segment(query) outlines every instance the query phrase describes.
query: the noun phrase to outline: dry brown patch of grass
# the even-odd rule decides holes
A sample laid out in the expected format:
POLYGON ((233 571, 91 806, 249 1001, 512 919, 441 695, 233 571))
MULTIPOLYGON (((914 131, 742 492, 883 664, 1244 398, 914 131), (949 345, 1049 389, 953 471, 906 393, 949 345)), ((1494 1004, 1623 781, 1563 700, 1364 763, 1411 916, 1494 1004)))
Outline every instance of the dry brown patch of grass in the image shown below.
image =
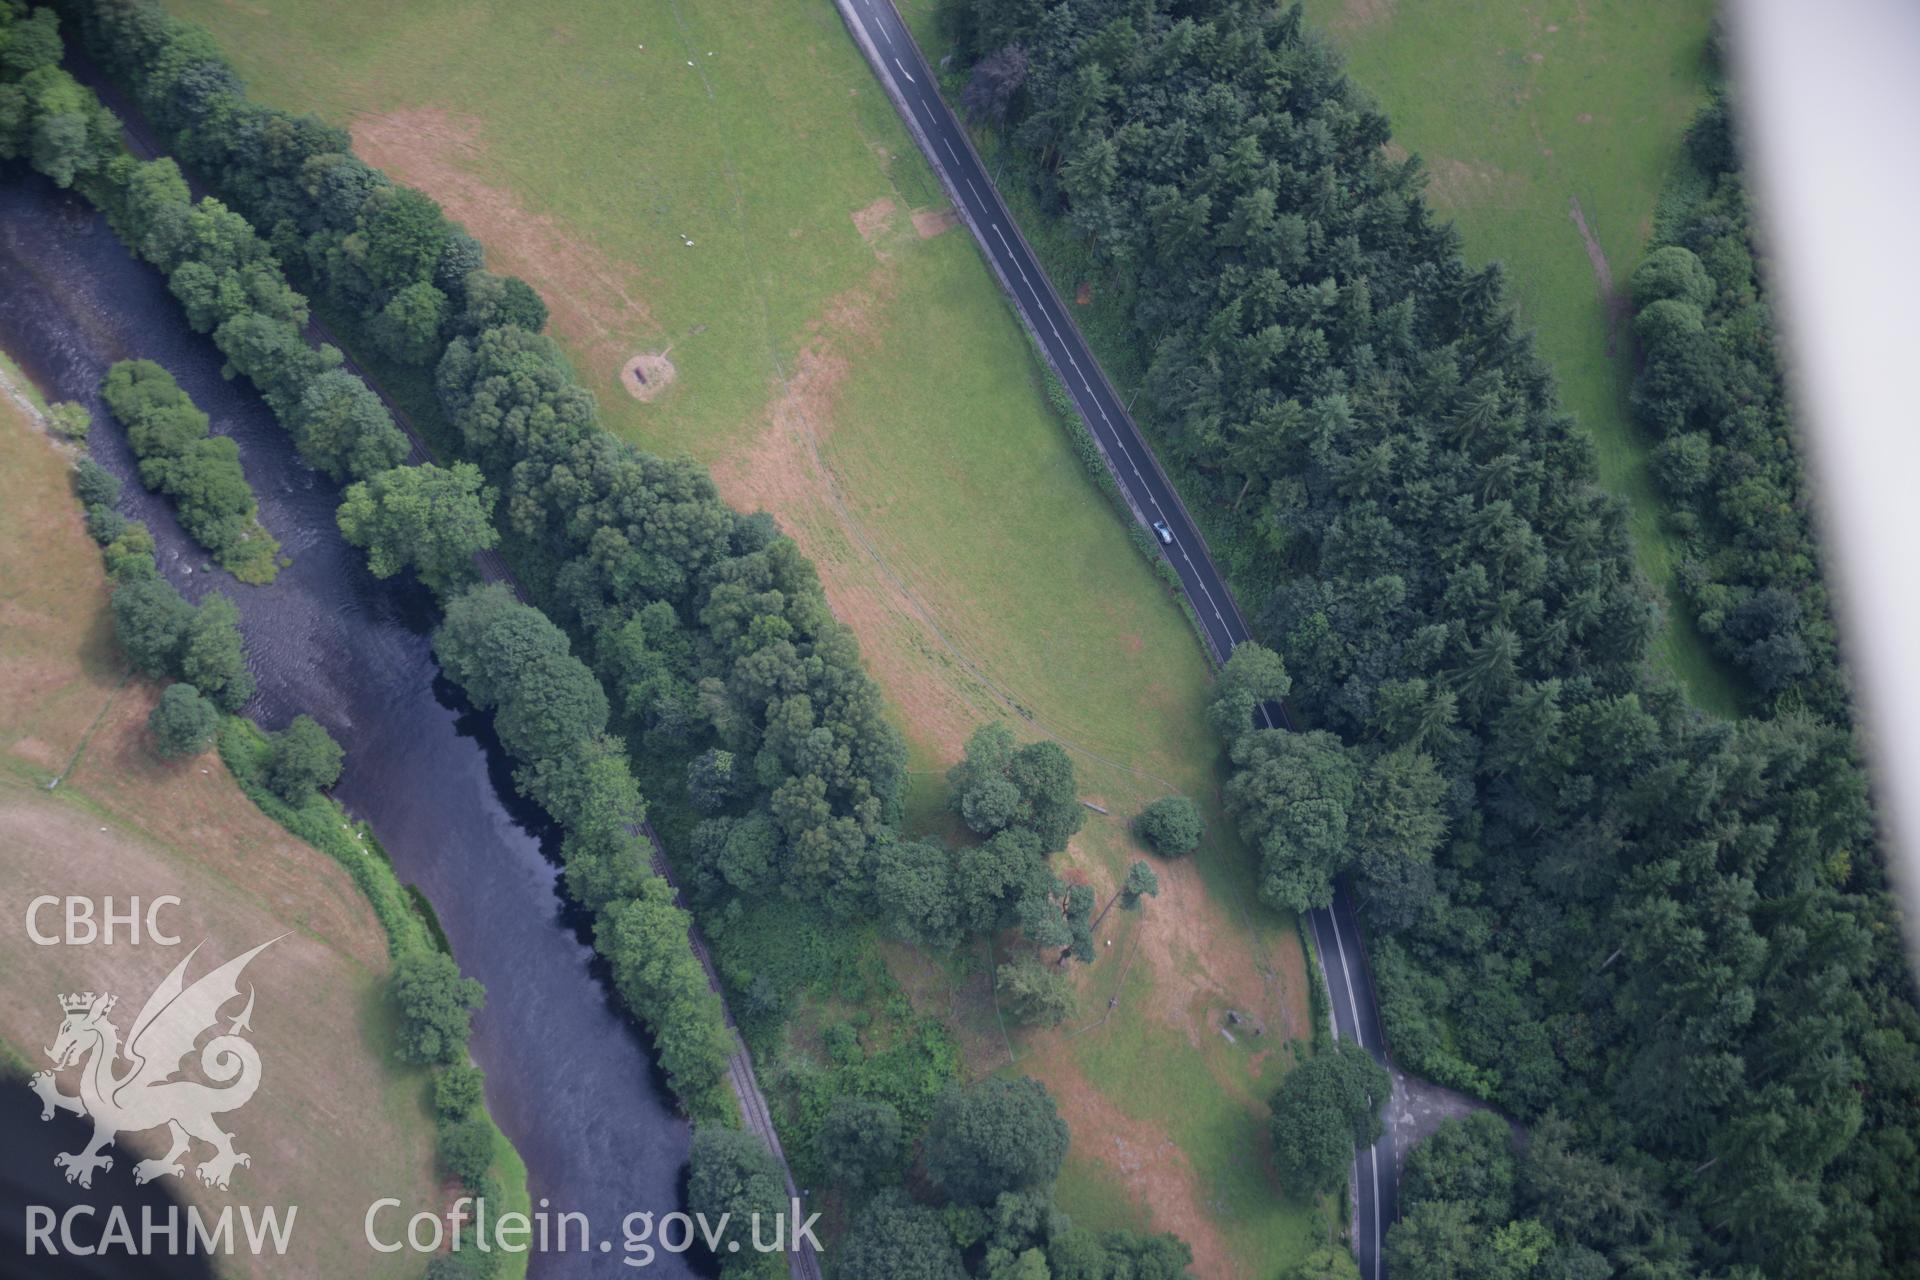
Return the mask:
MULTIPOLYGON (((1057 862, 1064 879, 1092 884, 1103 907, 1133 860, 1147 860, 1158 875, 1160 893, 1130 912, 1116 904, 1105 916, 1095 940, 1100 962, 1085 967, 1082 994, 1087 1013, 1074 1025, 1085 1025, 1102 1012, 1118 981, 1119 964, 1108 962, 1138 946, 1137 962, 1152 972, 1151 992, 1141 1007, 1124 1000, 1115 1016, 1151 1016, 1180 1034, 1193 1048, 1207 1054, 1224 1026, 1240 1040, 1270 1040, 1276 1046, 1310 1035, 1310 1002, 1304 954, 1296 931, 1260 931, 1218 892, 1210 892, 1200 870, 1200 859, 1223 857, 1212 837, 1191 857, 1170 860, 1153 856, 1131 835, 1128 818, 1139 798, 1114 799, 1089 792, 1086 797, 1113 810, 1108 815, 1094 815, 1057 862), (1230 1028, 1229 1009, 1246 1020, 1239 1028, 1230 1028)), ((1222 1078, 1224 1084, 1252 1099, 1247 1087, 1222 1078)))
POLYGON ((967 735, 992 706, 991 697, 940 640, 927 604, 874 551, 839 493, 837 480, 821 455, 821 442, 831 434, 839 390, 852 364, 872 349, 880 333, 877 320, 893 296, 893 273, 881 265, 861 285, 834 296, 808 328, 808 337, 766 409, 764 427, 750 446, 714 463, 713 475, 723 497, 737 508, 768 510, 814 563, 835 616, 859 636, 866 664, 887 693, 889 703, 920 743, 930 747, 944 760, 957 760, 967 735))
POLYGON ((1394 0, 1343 0, 1338 13, 1329 19, 1329 27, 1343 33, 1361 30, 1390 18, 1396 7, 1394 0))
MULTIPOLYGON (((153 753, 145 723, 158 689, 139 680, 118 688, 124 664, 113 644, 99 555, 75 514, 63 455, 9 402, 0 407, 0 715, 9 767, 0 779, 0 1014, 0 1038, 36 1067, 61 1015, 55 996, 80 989, 118 993, 123 1033, 146 996, 194 943, 208 940, 190 978, 267 939, 287 934, 247 970, 260 993, 251 1036, 264 1062, 260 1091, 247 1107, 222 1118, 254 1162, 236 1171, 232 1194, 207 1190, 190 1172, 172 1189, 213 1211, 235 1199, 301 1206, 293 1248, 284 1260, 238 1259, 234 1274, 306 1277, 418 1274, 413 1263, 369 1257, 361 1242, 361 1218, 372 1199, 395 1194, 423 1207, 435 1203, 433 1136, 425 1073, 393 1067, 390 1015, 385 1004, 386 942, 370 909, 341 867, 274 824, 243 795, 215 754, 165 763, 153 753), (42 894, 149 900, 167 893, 183 899, 162 921, 185 945, 37 946, 24 930, 27 902, 42 894), (78 759, 55 791, 45 786, 78 752, 78 759)), ((130 1178, 133 1159, 159 1153, 164 1131, 124 1139, 103 1179, 130 1178)))
MULTIPOLYGON (((1453 209, 1475 205, 1501 206, 1518 202, 1524 197, 1524 183, 1512 173, 1495 165, 1467 161, 1447 156, 1422 153, 1421 158, 1427 196, 1438 208, 1453 209)), ((1414 154, 1398 140, 1390 140, 1381 146, 1383 154, 1394 163, 1403 163, 1414 154)))
POLYGON ((540 282, 542 294, 551 309, 550 327, 586 358, 592 380, 606 376, 625 360, 636 336, 660 331, 643 298, 642 271, 627 262, 612 259, 559 218, 527 209, 516 192, 486 180, 487 163, 481 119, 430 107, 358 116, 350 126, 356 151, 367 161, 402 182, 425 190, 487 247, 490 267, 540 282))
POLYGON ((116 648, 105 608, 105 577, 98 552, 85 533, 78 505, 70 495, 70 461, 10 398, 0 397, 0 538, 6 553, 0 556, 0 746, 12 767, 42 782, 60 774, 118 684, 126 667, 116 648))
POLYGON ((863 208, 854 211, 850 216, 857 231, 866 242, 878 249, 891 228, 896 205, 890 197, 882 196, 863 208))
MULTIPOLYGON (((8 981, 0 986, 0 1037, 21 1050, 36 1069, 61 1015, 55 996, 81 990, 112 992, 121 998, 116 1023, 124 1034, 140 1004, 194 944, 207 942, 187 974, 189 981, 248 948, 286 934, 249 966, 245 980, 259 992, 249 1036, 263 1060, 259 1091, 246 1107, 220 1117, 253 1163, 236 1171, 229 1194, 205 1188, 191 1170, 210 1151, 198 1144, 169 1190, 214 1213, 232 1200, 300 1206, 299 1223, 287 1258, 235 1258, 236 1274, 322 1277, 339 1273, 405 1275, 406 1264, 373 1262, 357 1243, 366 1204, 385 1194, 425 1207, 434 1203, 433 1152, 425 1073, 390 1068, 392 1046, 382 990, 386 954, 370 912, 338 909, 355 891, 342 872, 318 853, 274 829, 233 866, 237 833, 215 859, 198 846, 169 847, 121 816, 105 827, 86 808, 89 797, 0 779, 0 843, 13 855, 0 861, 0 910, 12 925, 0 940, 8 981), (30 943, 21 924, 32 896, 54 893, 148 901, 165 893, 183 900, 161 918, 183 945, 41 947, 30 943)), ((133 1161, 165 1150, 164 1130, 121 1137, 103 1184, 130 1178, 133 1161)), ((205 783, 225 790, 232 817, 251 806, 222 772, 205 783)), ((63 1092, 75 1092, 77 1071, 62 1076, 63 1092)))
POLYGON ((1084 1079, 1062 1045, 1022 1059, 1022 1069, 1044 1081, 1069 1127, 1077 1153, 1098 1160, 1120 1182, 1147 1230, 1174 1233, 1190 1245, 1194 1253, 1193 1273, 1205 1277, 1225 1277, 1242 1273, 1206 1202, 1200 1178, 1186 1154, 1160 1125, 1130 1117, 1084 1079))
POLYGON ((953 208, 936 210, 916 210, 911 215, 912 224, 918 236, 922 239, 930 239, 954 228, 959 222, 958 214, 953 208))
MULTIPOLYGON (((1151 1101, 1129 1104, 1110 1077, 1116 1056, 1182 1072, 1182 1084, 1165 1083, 1171 1098, 1203 1091, 1214 1114, 1202 1124, 1233 1129, 1234 1159, 1262 1172, 1269 1167, 1264 1120, 1267 1097, 1311 1029, 1307 973, 1297 933, 1256 927, 1205 886, 1198 859, 1221 855, 1210 845, 1184 860, 1150 859, 1160 879, 1161 893, 1132 912, 1114 904, 1094 930, 1095 963, 1067 967, 1080 1003, 1076 1015, 1059 1029, 1024 1029, 1003 1025, 992 1003, 991 962, 963 964, 888 945, 888 965, 918 1009, 942 1016, 956 1034, 968 1080, 1011 1068, 1041 1078, 1058 1101, 1074 1135, 1073 1159, 1095 1161, 1154 1230, 1176 1231, 1194 1247, 1196 1276, 1244 1275, 1247 1258, 1221 1231, 1219 1169, 1202 1170, 1180 1146, 1184 1127, 1151 1101), (1231 1026, 1229 1009, 1244 1020, 1231 1026)), ((1139 797, 1108 796, 1092 786, 1085 793, 1097 803, 1112 800, 1113 815, 1097 815, 1052 863, 1064 881, 1092 886, 1098 908, 1106 906, 1128 863, 1146 853, 1129 835, 1126 816, 1139 797)), ((1000 960, 1026 947, 1010 933, 995 950, 1000 960)))
POLYGON ((1190 860, 1158 864, 1161 893, 1148 909, 1152 916, 1141 937, 1145 960, 1157 973, 1150 1005, 1156 1015, 1181 1032, 1196 1049, 1228 1025, 1227 1011, 1237 1012, 1250 1023, 1234 1030, 1235 1036, 1249 1036, 1254 1028, 1285 1041, 1309 1032, 1304 966, 1296 941, 1290 936, 1280 939, 1269 956, 1206 890, 1190 860), (1292 953, 1295 963, 1287 964, 1285 954, 1292 953))
POLYGON ((242 794, 216 751, 185 761, 164 761, 154 752, 146 721, 159 689, 147 681, 131 682, 107 711, 63 788, 78 791, 104 816, 169 847, 191 851, 195 865, 246 889, 248 896, 284 918, 325 937, 367 970, 385 972, 386 937, 364 898, 341 867, 270 820, 242 794))
POLYGON ((1521 185, 1514 176, 1495 166, 1482 163, 1477 164, 1448 157, 1424 157, 1427 171, 1427 193, 1437 206, 1448 209, 1457 208, 1472 204, 1498 206, 1518 199, 1521 185))

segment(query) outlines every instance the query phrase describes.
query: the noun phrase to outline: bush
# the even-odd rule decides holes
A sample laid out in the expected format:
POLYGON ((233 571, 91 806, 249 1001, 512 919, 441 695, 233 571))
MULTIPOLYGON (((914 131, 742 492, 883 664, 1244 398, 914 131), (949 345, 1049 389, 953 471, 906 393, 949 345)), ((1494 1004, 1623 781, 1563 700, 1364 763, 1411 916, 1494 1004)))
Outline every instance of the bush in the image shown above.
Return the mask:
POLYGON ((496 729, 507 750, 526 763, 561 758, 605 728, 609 712, 606 696, 589 669, 572 654, 568 637, 539 610, 519 603, 508 589, 497 584, 474 589, 452 601, 434 638, 434 650, 448 676, 461 685, 481 708, 496 711, 496 729))
POLYGON ((1075 773, 1071 760, 1058 743, 1046 740, 1017 746, 1010 728, 998 721, 982 726, 970 737, 961 762, 950 769, 951 806, 976 833, 989 836, 1011 827, 1028 832, 1037 838, 1044 853, 1063 851, 1071 837, 1084 824, 1086 813, 1078 799, 1075 773))
POLYGON ((191 684, 177 683, 168 686, 149 716, 148 725, 160 756, 171 759, 198 755, 210 746, 219 723, 219 710, 191 684))
POLYGON ((321 371, 302 388, 296 408, 283 420, 305 462, 339 482, 351 478, 365 478, 401 465, 409 455, 409 445, 378 396, 361 379, 339 368, 321 371))
POLYGON ((1316 1250, 1301 1260, 1291 1272, 1287 1273, 1286 1280, 1360 1280, 1360 1272, 1353 1254, 1345 1245, 1330 1245, 1316 1250))
POLYGON ((136 581, 159 578, 154 559, 155 545, 151 534, 144 524, 129 520, 102 550, 108 575, 116 591, 120 585, 136 581))
POLYGON ((111 606, 117 640, 136 670, 149 677, 163 677, 175 671, 187 630, 195 615, 194 607, 170 584, 156 576, 123 582, 112 591, 111 606))
POLYGON ((49 419, 54 432, 69 441, 83 442, 88 438, 92 424, 91 415, 84 405, 70 401, 56 403, 50 406, 49 419))
POLYGON ((1630 288, 1634 306, 1643 308, 1661 300, 1679 301, 1704 310, 1713 300, 1716 289, 1714 281, 1697 256, 1684 246, 1670 244, 1651 250, 1631 276, 1630 288))
POLYGON ((967 1274, 953 1234, 939 1211, 914 1203, 899 1189, 888 1189, 875 1196, 856 1215, 841 1249, 837 1272, 847 1280, 966 1280, 967 1274))
POLYGON ((89 534, 97 544, 105 547, 117 541, 127 533, 133 524, 112 507, 104 505, 93 505, 86 510, 86 526, 89 534))
POLYGON ((491 1280, 501 1272, 503 1254, 497 1251, 482 1252, 470 1246, 455 1252, 450 1251, 437 1254, 429 1261, 425 1273, 425 1280, 491 1280))
POLYGON ((57 65, 60 46, 51 13, 43 9, 29 15, 22 6, 0 7, 0 39, 4 39, 4 64, 0 64, 0 93, 4 93, 0 153, 9 159, 24 156, 34 168, 65 189, 102 171, 121 150, 116 121, 94 96, 57 65))
POLYGON ((392 468, 348 487, 335 518, 347 542, 366 549, 371 573, 384 580, 410 567, 424 585, 442 596, 472 581, 476 575, 474 555, 495 546, 499 537, 490 519, 497 493, 485 484, 478 469, 467 462, 444 468, 430 463, 392 468))
POLYGON ((179 676, 195 684, 224 711, 238 712, 255 692, 255 681, 247 667, 237 608, 223 593, 209 593, 188 619, 182 632, 177 662, 179 676))
POLYGON ((704 970, 687 943, 691 917, 671 902, 671 893, 664 881, 648 873, 641 897, 614 901, 603 909, 595 924, 594 945, 611 964, 615 986, 629 1006, 653 1032, 661 1065, 688 1106, 706 1107, 723 1079, 734 1044, 717 997, 712 992, 704 970))
POLYGON ((736 771, 736 759, 732 753, 718 748, 713 748, 695 757, 689 764, 687 771, 687 790, 690 803, 701 813, 712 814, 723 810, 738 792, 741 783, 736 771))
POLYGON ((445 1172, 459 1179, 470 1188, 479 1186, 492 1164, 495 1146, 494 1126, 484 1113, 474 1113, 439 1126, 437 1147, 440 1164, 445 1172))
POLYGON ((1204 826, 1198 806, 1184 794, 1156 799, 1142 811, 1136 820, 1136 831, 1155 851, 1166 857, 1183 857, 1197 848, 1204 836, 1204 826))
POLYGON ((704 1215, 711 1224, 726 1222, 726 1229, 715 1252, 729 1261, 728 1273, 736 1275, 777 1273, 785 1276, 787 1268, 778 1254, 760 1254, 752 1249, 755 1218, 759 1221, 762 1240, 776 1217, 790 1211, 785 1176, 764 1142, 752 1133, 708 1123, 697 1127, 690 1152, 687 1197, 689 1211, 704 1215))
POLYGON ((1149 864, 1142 859, 1131 864, 1124 881, 1121 893, 1122 907, 1131 910, 1138 906, 1142 897, 1158 895, 1159 889, 1158 877, 1149 864))
POLYGON ((479 1067, 470 1063, 460 1063, 448 1067, 438 1073, 434 1087, 435 1104, 438 1115, 444 1120, 454 1120, 476 1112, 484 1103, 484 1074, 479 1067))
POLYGON ((83 507, 91 508, 97 505, 112 507, 117 503, 122 487, 120 479, 90 457, 82 457, 75 465, 74 485, 75 493, 83 507))

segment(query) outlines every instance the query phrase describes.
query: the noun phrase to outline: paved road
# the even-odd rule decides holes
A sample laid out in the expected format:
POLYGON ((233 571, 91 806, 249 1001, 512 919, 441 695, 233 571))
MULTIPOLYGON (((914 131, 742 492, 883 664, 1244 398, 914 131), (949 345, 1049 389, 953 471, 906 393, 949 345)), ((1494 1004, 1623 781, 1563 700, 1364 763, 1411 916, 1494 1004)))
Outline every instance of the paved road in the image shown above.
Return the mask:
MULTIPOLYGON (((1188 512, 1009 215, 963 128, 939 95, 933 73, 890 0, 835 0, 844 20, 952 198, 1052 368, 1060 376, 1132 508, 1146 524, 1163 524, 1173 535, 1164 552, 1177 573, 1214 657, 1221 660, 1252 635, 1188 512)), ((1309 923, 1325 975, 1337 1038, 1354 1040, 1386 1066, 1385 1044, 1358 926, 1343 886, 1331 908, 1311 913, 1309 923)), ((1392 1133, 1356 1158, 1354 1242, 1364 1280, 1383 1280, 1382 1236, 1396 1215, 1397 1183, 1392 1133)), ((1258 712, 1267 728, 1294 728, 1284 706, 1267 703, 1258 712)))

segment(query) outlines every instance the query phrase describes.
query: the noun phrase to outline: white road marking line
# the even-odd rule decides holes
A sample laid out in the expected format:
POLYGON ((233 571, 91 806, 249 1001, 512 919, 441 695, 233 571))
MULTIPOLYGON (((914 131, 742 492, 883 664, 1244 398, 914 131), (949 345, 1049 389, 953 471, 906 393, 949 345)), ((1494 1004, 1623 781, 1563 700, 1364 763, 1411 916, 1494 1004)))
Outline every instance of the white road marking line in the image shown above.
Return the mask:
MULTIPOLYGON (((1339 958, 1343 977, 1346 981, 1349 1010, 1353 1020, 1354 1038, 1362 1048, 1366 1048, 1363 1025, 1358 1010, 1351 973, 1347 964, 1344 945, 1336 912, 1330 904, 1325 910, 1334 930, 1337 954, 1339 958)), ((1379 1250, 1379 1217, 1377 1152, 1370 1146, 1369 1155, 1372 1166, 1374 1192, 1373 1207, 1375 1246, 1375 1280, 1378 1280, 1381 1261, 1379 1250)))
POLYGON ((950 140, 943 137, 942 141, 949 153, 956 163, 960 160, 952 145, 950 140))
POLYGON ((918 83, 900 61, 898 57, 894 58, 896 66, 910 83, 918 83))
MULTIPOLYGON (((1377 1144, 1368 1148, 1373 1198, 1371 1202, 1373 1211, 1374 1262, 1373 1279, 1379 1280, 1382 1264, 1380 1240, 1378 1158, 1377 1144)), ((1347 969, 1336 916, 1331 906, 1323 909, 1327 919, 1333 926, 1335 933, 1335 950, 1341 961, 1343 977, 1348 978, 1347 989, 1349 1006, 1354 1016, 1354 1034, 1356 1042, 1360 1041, 1360 1025, 1351 982, 1347 969)), ((1320 932, 1317 922, 1314 927, 1316 935, 1324 951, 1324 939, 1319 937, 1320 932)), ((1336 1017, 1334 1028, 1336 1041, 1341 1038, 1336 1017)), ((1356 1150, 1354 1165, 1357 1176, 1359 1154, 1356 1150)))
POLYGON ((1372 1207, 1373 1227, 1374 1260, 1373 1273, 1374 1280, 1379 1280, 1382 1266, 1380 1213, 1379 1208, 1379 1183, 1377 1146, 1369 1148, 1373 1193, 1372 1207))
POLYGON ((1359 1015, 1350 973, 1346 960, 1344 945, 1337 918, 1337 914, 1330 905, 1326 910, 1335 935, 1336 951, 1340 961, 1342 973, 1347 982, 1347 992, 1349 1008, 1353 1021, 1355 1040, 1362 1048, 1366 1048, 1363 1026, 1359 1015))

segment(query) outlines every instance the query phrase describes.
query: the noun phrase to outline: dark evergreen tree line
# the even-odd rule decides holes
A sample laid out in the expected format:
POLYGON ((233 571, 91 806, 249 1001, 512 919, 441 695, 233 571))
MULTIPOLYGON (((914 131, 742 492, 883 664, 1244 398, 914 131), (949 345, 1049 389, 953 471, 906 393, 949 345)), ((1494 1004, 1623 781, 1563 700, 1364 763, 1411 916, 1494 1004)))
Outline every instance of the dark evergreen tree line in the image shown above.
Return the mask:
MULTIPOLYGON (((1409 1069, 1480 1092, 1527 1120, 1566 1117, 1558 1139, 1583 1178, 1635 1188, 1627 1225, 1568 1212, 1539 1219, 1552 1238, 1510 1274, 1547 1275, 1576 1248, 1631 1274, 1920 1274, 1920 1215, 1910 1171, 1920 1127, 1920 1029, 1851 732, 1806 672, 1804 708, 1729 724, 1704 719, 1646 660, 1658 608, 1633 569, 1621 503, 1596 487, 1590 440, 1565 415, 1495 268, 1472 269, 1422 200, 1420 161, 1387 155, 1388 122, 1350 83, 1298 11, 1242 0, 971 0, 949 6, 950 27, 981 78, 965 96, 983 122, 999 121, 1047 212, 1086 247, 1146 359, 1140 407, 1270 646, 1228 664, 1214 712, 1235 764, 1228 807, 1261 859, 1264 896, 1296 909, 1325 901, 1333 877, 1351 875, 1367 915, 1390 1040, 1409 1069), (1253 728, 1253 704, 1287 687, 1309 731, 1294 737, 1253 728)), ((1765 602, 1728 607, 1753 668, 1786 652, 1765 602)), ((1793 556, 1791 493, 1748 486, 1772 552, 1793 556)), ((1750 475, 1730 452, 1708 461, 1731 480, 1750 475)), ((1670 284, 1684 299, 1701 286, 1682 262, 1670 284)), ((1773 586, 1814 602, 1789 573, 1773 586)), ((1733 326, 1750 348, 1755 312, 1733 326)))

